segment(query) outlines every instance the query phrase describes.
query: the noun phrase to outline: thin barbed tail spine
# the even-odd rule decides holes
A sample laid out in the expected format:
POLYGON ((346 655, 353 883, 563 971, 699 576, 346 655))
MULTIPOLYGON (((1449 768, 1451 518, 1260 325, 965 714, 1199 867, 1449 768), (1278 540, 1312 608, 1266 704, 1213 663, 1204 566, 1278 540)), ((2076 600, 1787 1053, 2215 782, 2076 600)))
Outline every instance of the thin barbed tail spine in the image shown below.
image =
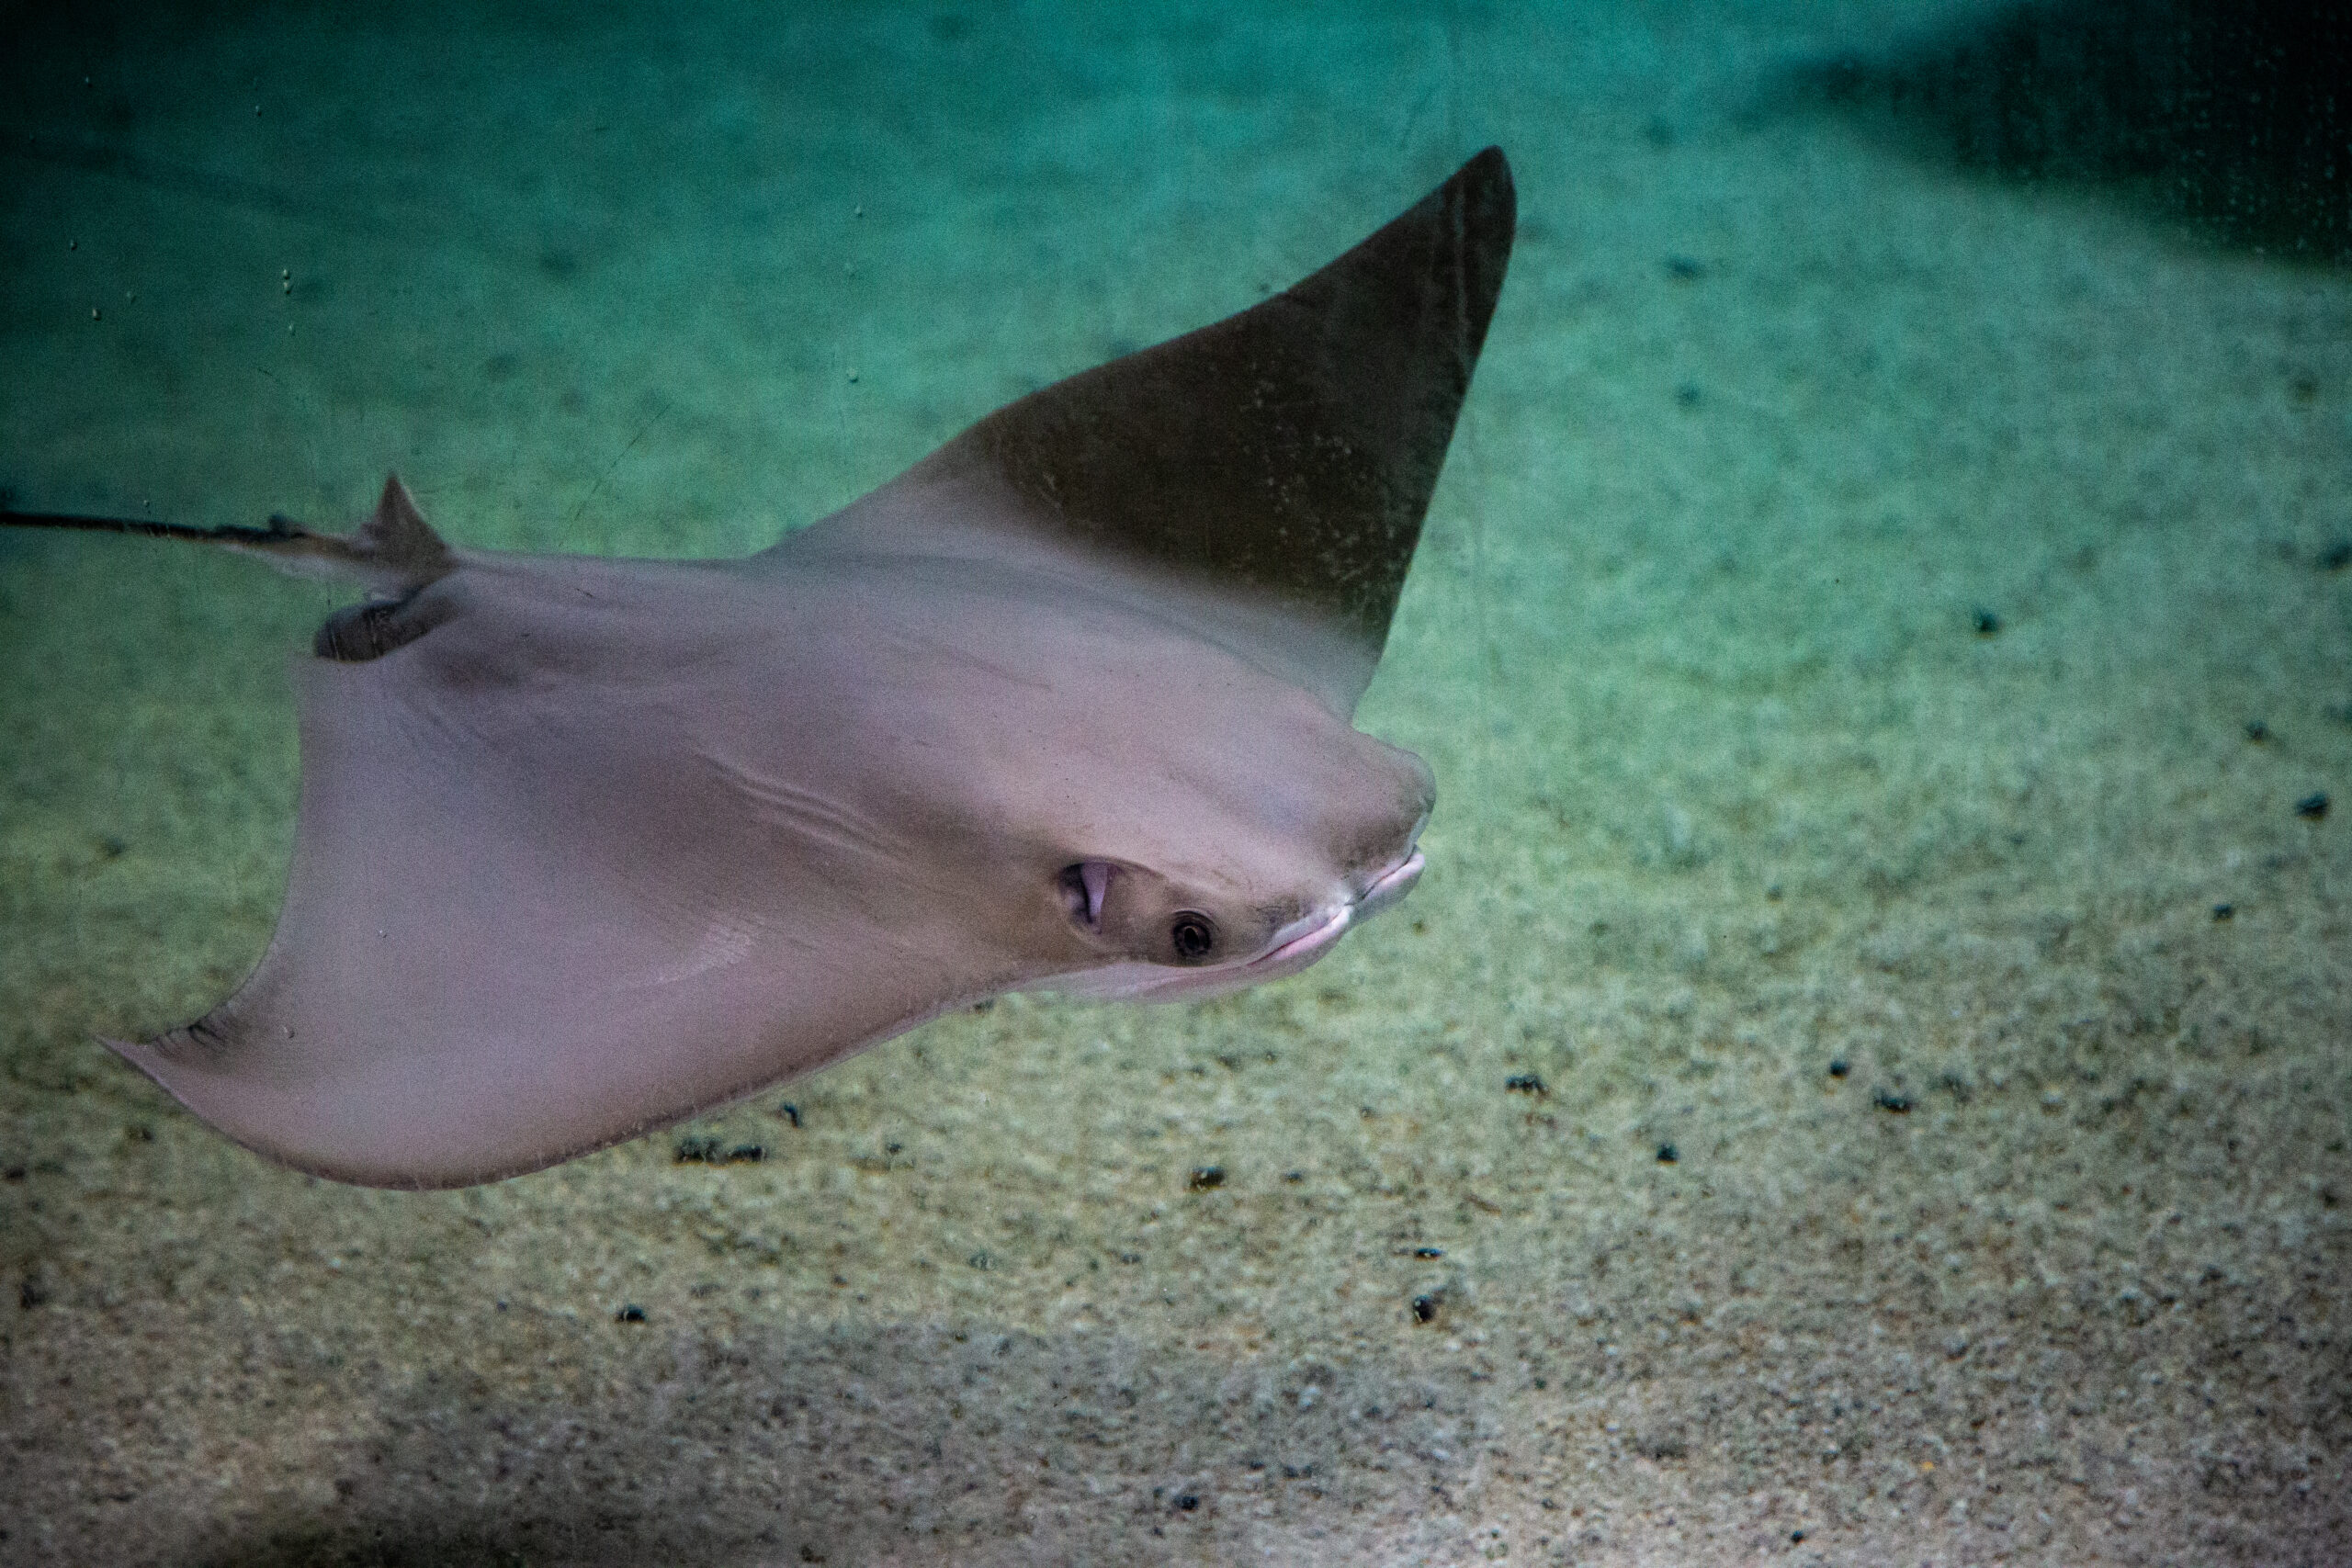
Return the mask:
POLYGON ((397 476, 389 477, 375 512, 357 532, 345 536, 314 529, 275 513, 264 526, 234 525, 203 527, 162 521, 74 513, 0 510, 0 525, 117 534, 216 546, 254 557, 295 576, 356 580, 379 592, 410 593, 452 570, 458 563, 453 553, 423 518, 397 476))

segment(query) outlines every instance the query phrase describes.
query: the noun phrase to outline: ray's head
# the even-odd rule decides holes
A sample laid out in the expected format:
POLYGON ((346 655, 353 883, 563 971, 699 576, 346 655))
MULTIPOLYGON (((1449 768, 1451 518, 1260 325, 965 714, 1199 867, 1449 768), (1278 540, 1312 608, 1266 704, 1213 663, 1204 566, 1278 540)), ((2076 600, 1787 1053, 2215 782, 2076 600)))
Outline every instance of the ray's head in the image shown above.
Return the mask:
POLYGON ((1223 321, 1043 389, 984 418, 906 477, 907 492, 1064 558, 1059 580, 1090 587, 1054 596, 1057 613, 1081 622, 1086 591, 1146 607, 1152 622, 1191 630, 1193 645, 1158 658, 1131 625, 1091 642, 1084 626, 1058 621, 1029 647, 1056 646, 1056 669, 1085 671, 1087 729, 1023 730, 1062 776, 1017 775, 1057 812, 1028 892, 1077 956, 1049 985, 1089 994, 1174 999, 1229 990, 1305 968, 1356 921, 1403 896, 1421 869, 1415 843, 1434 798, 1430 771, 1418 758, 1353 730, 1348 720, 1377 663, 1507 268, 1517 213, 1509 163, 1489 147, 1398 218, 1292 288, 1223 321))
POLYGON ((1148 751, 1153 764, 1048 840, 1031 860, 1032 885, 1082 967, 1052 982, 1053 989, 1089 996, 1172 1001, 1220 994, 1297 972, 1327 953, 1347 930, 1405 896, 1422 869, 1418 840, 1435 801, 1431 772, 1418 756, 1353 729, 1301 693, 1252 710, 1205 744, 1144 714, 1110 748, 1129 757, 1148 751))

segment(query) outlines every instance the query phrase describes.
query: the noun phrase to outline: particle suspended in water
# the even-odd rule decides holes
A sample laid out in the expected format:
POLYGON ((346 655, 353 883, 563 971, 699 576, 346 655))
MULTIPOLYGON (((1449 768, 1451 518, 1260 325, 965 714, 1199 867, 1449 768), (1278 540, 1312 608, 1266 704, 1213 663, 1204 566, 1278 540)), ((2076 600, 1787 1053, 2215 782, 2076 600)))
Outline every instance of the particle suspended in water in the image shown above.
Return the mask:
POLYGON ((1217 1166, 1194 1167, 1188 1175, 1188 1186, 1193 1191, 1206 1190, 1221 1187, 1227 1179, 1224 1168, 1217 1166))
POLYGON ((1998 614, 1991 609, 1980 606, 1972 611, 1972 623, 1977 635, 1988 637, 1997 634, 2002 626, 2002 620, 1998 614))
POLYGON ((2324 818, 2329 808, 2330 799, 2324 792, 2315 792, 2299 800, 2295 805, 2296 815, 2307 819, 2317 820, 2324 818))
POLYGON ((1536 1096, 1548 1095, 1547 1086, 1539 1075, 1532 1073, 1523 1073, 1510 1076, 1505 1081, 1506 1091, 1525 1093, 1536 1096))
POLYGON ((616 1314, 616 1321, 624 1324, 641 1324, 647 1321, 646 1313, 642 1307, 635 1303, 623 1304, 616 1314))
POLYGON ((1679 1152, 1675 1145, 1668 1143, 1658 1145, 1656 1155, 1657 1161, 1661 1164, 1673 1164, 1679 1162, 1679 1152))

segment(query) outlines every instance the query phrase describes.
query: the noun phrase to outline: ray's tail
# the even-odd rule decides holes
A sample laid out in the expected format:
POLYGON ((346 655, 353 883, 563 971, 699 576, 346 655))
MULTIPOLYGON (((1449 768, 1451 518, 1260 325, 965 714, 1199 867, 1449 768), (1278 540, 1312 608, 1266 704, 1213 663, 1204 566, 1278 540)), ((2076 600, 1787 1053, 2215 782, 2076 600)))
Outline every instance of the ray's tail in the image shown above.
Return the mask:
POLYGON ((313 529, 277 513, 262 527, 230 525, 206 528, 165 522, 68 513, 0 510, 0 525, 108 533, 212 545, 251 555, 297 575, 356 580, 379 593, 406 596, 447 573, 458 565, 453 552, 424 521, 398 477, 390 477, 373 515, 358 530, 347 536, 313 529))
POLYGON ((232 525, 206 528, 159 521, 70 513, 28 512, 0 509, 0 525, 108 533, 226 546, 292 561, 306 557, 341 558, 332 547, 349 544, 345 537, 315 532, 281 514, 272 514, 265 527, 232 525))

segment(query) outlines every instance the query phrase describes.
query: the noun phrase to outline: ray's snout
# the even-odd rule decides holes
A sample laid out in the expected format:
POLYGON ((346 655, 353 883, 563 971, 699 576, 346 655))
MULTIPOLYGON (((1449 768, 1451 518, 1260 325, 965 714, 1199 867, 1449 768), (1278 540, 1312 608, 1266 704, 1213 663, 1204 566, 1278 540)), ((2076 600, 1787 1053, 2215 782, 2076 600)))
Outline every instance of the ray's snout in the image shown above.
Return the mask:
POLYGON ((1363 869, 1350 877, 1352 914, 1358 921, 1401 900, 1418 881, 1426 862, 1417 844, 1429 822, 1435 805, 1435 776, 1426 761, 1417 754, 1394 747, 1386 749, 1404 765, 1405 777, 1398 817, 1405 819, 1409 813, 1410 828, 1385 847, 1387 853, 1369 858, 1363 869))
POLYGON ((1416 884, 1425 865, 1425 856, 1414 847, 1404 858, 1375 875, 1358 896, 1354 907, 1355 919, 1362 920, 1401 900, 1416 884))

